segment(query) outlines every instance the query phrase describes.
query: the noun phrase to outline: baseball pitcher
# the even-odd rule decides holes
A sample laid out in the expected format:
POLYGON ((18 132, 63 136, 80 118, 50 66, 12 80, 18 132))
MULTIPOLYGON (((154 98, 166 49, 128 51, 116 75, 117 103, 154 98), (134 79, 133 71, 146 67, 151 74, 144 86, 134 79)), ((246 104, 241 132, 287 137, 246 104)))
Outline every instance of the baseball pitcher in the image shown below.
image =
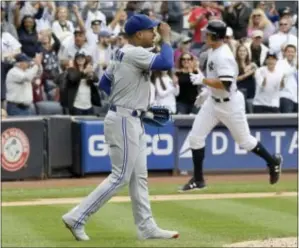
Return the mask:
POLYGON ((105 140, 109 147, 109 153, 112 165, 112 173, 100 185, 77 206, 63 216, 63 222, 77 240, 90 240, 85 232, 84 227, 89 217, 96 212, 114 195, 128 183, 133 213, 139 239, 169 239, 179 237, 179 232, 164 230, 158 227, 152 215, 149 199, 147 180, 147 171, 146 140, 143 121, 154 125, 162 125, 168 120, 169 114, 165 109, 159 109, 149 108, 150 92, 150 70, 170 70, 173 66, 173 52, 170 42, 170 28, 167 24, 155 22, 145 15, 133 15, 125 25, 125 30, 128 36, 129 43, 116 51, 110 64, 100 82, 100 87, 109 95, 110 107, 104 121, 104 130, 105 140), (163 40, 160 53, 155 54, 146 49, 153 46, 155 35, 154 29, 156 26, 163 40))

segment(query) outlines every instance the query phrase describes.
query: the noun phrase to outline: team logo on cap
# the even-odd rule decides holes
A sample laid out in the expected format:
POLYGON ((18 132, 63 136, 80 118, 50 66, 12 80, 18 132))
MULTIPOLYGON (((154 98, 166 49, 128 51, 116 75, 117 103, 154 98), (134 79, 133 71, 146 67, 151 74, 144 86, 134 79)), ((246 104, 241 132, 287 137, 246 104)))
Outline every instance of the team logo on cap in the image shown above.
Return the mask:
POLYGON ((22 167, 26 166, 26 163, 29 157, 30 151, 30 144, 27 135, 21 130, 17 128, 9 128, 2 133, 2 140, 1 161, 2 167, 4 170, 12 172, 20 170, 22 167))

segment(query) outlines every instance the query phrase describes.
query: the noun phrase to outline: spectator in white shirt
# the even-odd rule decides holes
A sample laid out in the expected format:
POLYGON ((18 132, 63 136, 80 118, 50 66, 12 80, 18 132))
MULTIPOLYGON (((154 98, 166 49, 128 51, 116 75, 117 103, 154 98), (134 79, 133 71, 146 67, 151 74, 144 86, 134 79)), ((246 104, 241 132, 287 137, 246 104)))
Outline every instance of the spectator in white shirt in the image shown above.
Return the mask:
POLYGON ((282 52, 284 48, 287 44, 292 44, 297 47, 298 38, 290 33, 291 25, 288 19, 286 18, 282 18, 279 22, 279 32, 269 37, 269 46, 270 50, 275 52, 279 59, 281 59, 283 58, 283 54, 282 52))
POLYGON ((111 37, 111 33, 108 31, 101 31, 98 36, 99 41, 97 45, 97 56, 96 60, 98 72, 98 77, 101 78, 108 65, 111 58, 112 52, 111 42, 110 41, 111 37))
POLYGON ((68 20, 68 14, 69 16, 68 9, 65 7, 59 7, 57 8, 56 19, 52 25, 52 29, 54 33, 60 41, 61 43, 65 38, 69 37, 72 37, 74 32, 74 27, 72 22, 68 20))
POLYGON ((277 61, 277 55, 273 52, 268 52, 266 59, 266 64, 268 65, 257 69, 255 74, 256 86, 256 91, 255 96, 253 100, 253 109, 254 113, 279 113, 280 90, 284 87, 283 76, 284 78, 284 72, 276 67, 277 61))
POLYGON ((174 83, 172 77, 172 72, 170 71, 157 71, 153 72, 151 77, 151 81, 154 82, 156 90, 156 104, 160 106, 163 106, 170 110, 171 113, 174 114, 176 113, 176 96, 178 96, 179 92, 179 87, 178 83, 174 83))
POLYGON ((60 60, 73 60, 77 52, 84 52, 87 56, 91 56, 91 57, 93 61, 92 62, 93 64, 96 60, 97 62, 96 48, 88 44, 86 36, 86 33, 80 29, 76 29, 74 32, 74 38, 68 41, 62 42, 61 47, 58 55, 60 60))
POLYGON ((41 61, 42 57, 38 54, 34 60, 33 67, 30 67, 32 60, 27 55, 23 54, 16 55, 16 63, 14 67, 9 71, 6 78, 7 94, 6 98, 7 102, 7 109, 8 115, 15 116, 25 116, 30 115, 30 107, 33 102, 33 88, 32 83, 33 79, 41 75, 42 70, 41 61))
POLYGON ((296 60, 295 62, 296 54, 296 47, 292 45, 287 45, 284 51, 285 59, 281 60, 279 60, 276 66, 278 69, 283 71, 285 76, 284 81, 284 86, 281 91, 280 94, 280 112, 283 113, 297 113, 298 111, 298 65, 296 60))
POLYGON ((101 25, 102 21, 100 20, 93 20, 91 23, 91 29, 88 29, 86 32, 86 34, 87 40, 90 45, 95 47, 96 46, 98 42, 98 38, 99 34, 101 31, 101 25))
POLYGON ((246 43, 245 44, 248 49, 250 58, 251 58, 252 62, 256 64, 259 68, 260 67, 264 65, 266 56, 269 50, 262 42, 263 38, 263 31, 257 30, 256 30, 252 32, 252 40, 246 43))
POLYGON ((16 55, 21 53, 21 45, 18 40, 15 39, 10 33, 6 32, 1 33, 1 47, 2 51, 1 56, 1 60, 9 63, 14 61, 14 58, 16 55))
POLYGON ((83 9, 82 12, 83 19, 85 20, 85 25, 86 29, 90 28, 92 20, 101 20, 102 22, 102 27, 105 28, 106 26, 106 17, 99 9, 99 1, 89 0, 87 0, 87 3, 83 9))
POLYGON ((109 25, 108 27, 111 31, 114 37, 118 35, 120 32, 124 32, 124 26, 127 19, 127 14, 124 10, 120 9, 116 14, 115 17, 109 25))

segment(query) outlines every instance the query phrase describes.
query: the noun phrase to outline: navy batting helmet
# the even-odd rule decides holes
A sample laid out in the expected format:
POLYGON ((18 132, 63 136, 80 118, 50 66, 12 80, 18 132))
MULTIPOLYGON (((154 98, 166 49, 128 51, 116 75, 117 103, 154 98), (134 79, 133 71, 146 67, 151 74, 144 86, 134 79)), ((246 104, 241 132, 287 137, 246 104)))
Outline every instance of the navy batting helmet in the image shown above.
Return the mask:
POLYGON ((223 21, 219 20, 213 20, 209 21, 207 26, 205 30, 206 32, 212 34, 213 39, 216 40, 220 39, 224 39, 226 35, 227 26, 223 21))

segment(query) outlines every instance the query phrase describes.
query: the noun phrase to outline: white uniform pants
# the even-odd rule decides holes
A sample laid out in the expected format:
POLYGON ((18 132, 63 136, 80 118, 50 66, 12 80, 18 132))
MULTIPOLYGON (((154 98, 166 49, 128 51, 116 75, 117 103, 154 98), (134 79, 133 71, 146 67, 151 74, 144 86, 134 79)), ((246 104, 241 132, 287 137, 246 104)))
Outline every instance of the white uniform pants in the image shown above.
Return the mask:
POLYGON ((241 92, 237 91, 230 97, 230 101, 226 102, 216 102, 211 96, 206 100, 203 105, 196 117, 193 124, 189 140, 191 149, 200 149, 204 147, 206 138, 215 126, 221 121, 229 130, 234 139, 239 145, 242 148, 250 152, 257 144, 256 138, 251 135, 246 116, 245 111, 245 102, 243 94, 241 92))

